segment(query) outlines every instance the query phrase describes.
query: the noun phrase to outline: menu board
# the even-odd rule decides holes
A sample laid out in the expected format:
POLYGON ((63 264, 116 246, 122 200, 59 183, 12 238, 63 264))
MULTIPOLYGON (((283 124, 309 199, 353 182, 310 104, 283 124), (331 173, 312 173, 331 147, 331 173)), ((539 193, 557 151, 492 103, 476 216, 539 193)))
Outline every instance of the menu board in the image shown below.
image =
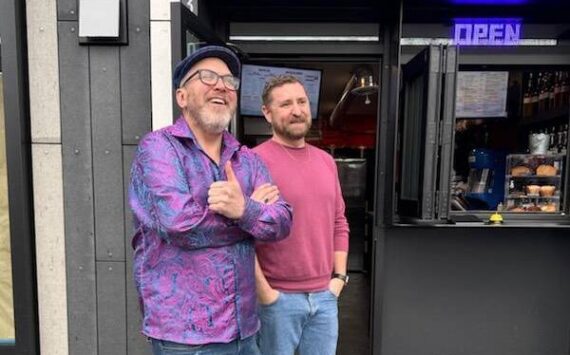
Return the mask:
POLYGON ((456 98, 456 118, 474 118, 497 117, 507 117, 507 107, 508 71, 460 71, 458 74, 456 98))
POLYGON ((313 119, 317 119, 320 89, 321 85, 321 70, 301 69, 282 67, 257 65, 243 64, 242 69, 240 95, 240 114, 247 116, 263 116, 261 109, 262 103, 261 97, 266 81, 272 77, 286 74, 296 76, 306 89, 309 100, 311 113, 313 119))

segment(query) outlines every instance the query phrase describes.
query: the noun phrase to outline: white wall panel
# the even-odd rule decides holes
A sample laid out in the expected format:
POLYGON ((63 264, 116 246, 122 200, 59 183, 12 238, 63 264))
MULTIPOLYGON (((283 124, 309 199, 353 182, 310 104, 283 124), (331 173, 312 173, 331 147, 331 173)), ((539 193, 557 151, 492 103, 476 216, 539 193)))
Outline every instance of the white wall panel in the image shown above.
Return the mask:
POLYGON ((151 21, 151 80, 152 86, 151 90, 152 98, 152 129, 154 130, 171 124, 173 115, 172 106, 172 94, 173 92, 171 82, 172 75, 171 56, 171 33, 169 21, 151 21))
POLYGON ((156 20, 170 20, 170 4, 171 0, 150 0, 150 17, 151 21, 156 20))
POLYGON ((35 223, 38 303, 40 334, 40 346, 42 354, 55 355, 63 355, 68 354, 68 338, 65 247, 63 199, 62 156, 61 145, 57 144, 32 144, 34 207, 35 223))
POLYGON ((59 86, 57 24, 57 17, 56 0, 27 0, 27 16, 28 56, 31 123, 31 134, 33 142, 48 143, 61 142, 59 86))

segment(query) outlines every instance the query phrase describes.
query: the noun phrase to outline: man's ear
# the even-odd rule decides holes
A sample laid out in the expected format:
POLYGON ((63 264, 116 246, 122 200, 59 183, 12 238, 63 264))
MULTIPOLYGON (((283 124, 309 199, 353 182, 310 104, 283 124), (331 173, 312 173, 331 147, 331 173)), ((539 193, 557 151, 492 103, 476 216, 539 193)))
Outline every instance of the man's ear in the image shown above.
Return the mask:
POLYGON ((269 109, 266 105, 262 105, 261 109, 264 116, 267 122, 270 124, 272 123, 271 118, 271 114, 269 109))
POLYGON ((175 91, 176 101, 179 107, 182 108, 186 107, 187 103, 187 93, 186 91, 179 88, 175 91))

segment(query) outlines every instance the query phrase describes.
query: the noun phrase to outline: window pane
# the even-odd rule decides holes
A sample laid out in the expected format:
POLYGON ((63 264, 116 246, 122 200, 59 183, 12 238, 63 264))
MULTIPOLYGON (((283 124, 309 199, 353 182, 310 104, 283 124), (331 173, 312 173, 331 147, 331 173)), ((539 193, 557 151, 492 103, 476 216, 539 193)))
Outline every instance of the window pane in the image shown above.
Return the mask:
POLYGON ((518 66, 498 67, 487 66, 482 70, 476 67, 460 70, 457 95, 462 111, 455 126, 454 177, 452 185, 453 196, 452 211, 489 211, 502 210, 507 212, 531 214, 563 214, 567 204, 565 200, 566 158, 568 145, 570 101, 570 67, 552 66, 518 66), (462 85, 462 77, 467 78, 462 85))
POLYGON ((402 161, 402 175, 401 198, 415 201, 421 198, 419 189, 421 184, 421 176, 423 146, 421 146, 423 129, 424 90, 425 77, 422 75, 407 84, 406 103, 404 110, 405 117, 402 151, 402 155, 407 158, 402 161))
POLYGON ((187 56, 191 54, 202 46, 206 44, 205 43, 200 41, 191 31, 187 30, 186 31, 186 56, 187 56))
POLYGON ((12 345, 15 341, 14 314, 13 299, 12 276, 10 238, 7 183, 6 148, 5 133, 4 104, 3 89, 4 85, 2 73, 0 69, 0 346, 5 345, 12 345))

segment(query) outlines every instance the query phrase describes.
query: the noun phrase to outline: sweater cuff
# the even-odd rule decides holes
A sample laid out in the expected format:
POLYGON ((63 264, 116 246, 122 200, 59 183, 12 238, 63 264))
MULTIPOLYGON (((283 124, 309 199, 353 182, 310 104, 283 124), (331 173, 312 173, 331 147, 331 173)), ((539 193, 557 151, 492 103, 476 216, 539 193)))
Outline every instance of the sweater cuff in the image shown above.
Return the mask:
POLYGON ((346 238, 335 238, 334 241, 334 251, 337 252, 348 252, 349 248, 349 243, 348 236, 344 237, 346 238))

